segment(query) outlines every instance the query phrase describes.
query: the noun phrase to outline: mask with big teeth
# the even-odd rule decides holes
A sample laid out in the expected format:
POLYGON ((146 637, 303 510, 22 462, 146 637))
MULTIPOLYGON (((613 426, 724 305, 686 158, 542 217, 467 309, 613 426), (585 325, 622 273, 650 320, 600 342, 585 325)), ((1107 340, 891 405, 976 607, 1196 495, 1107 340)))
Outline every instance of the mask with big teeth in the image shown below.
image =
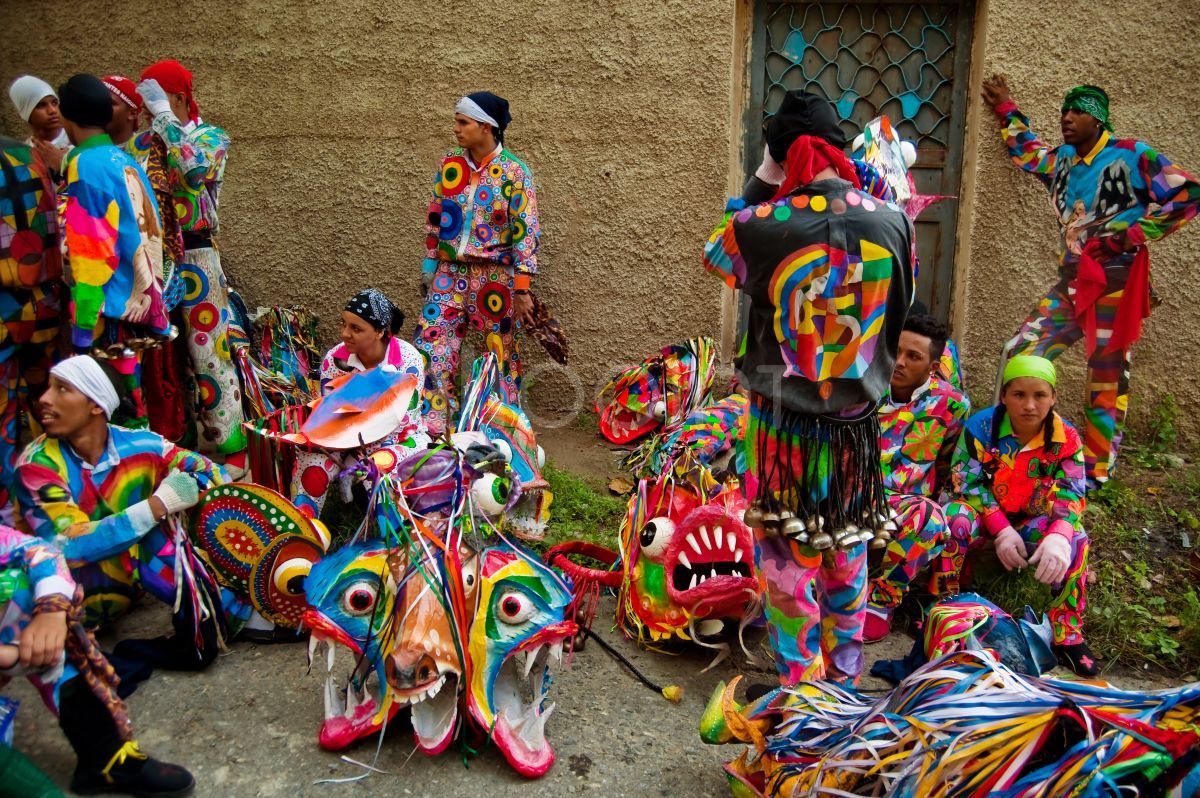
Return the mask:
POLYGON ((391 573, 402 566, 394 560, 389 564, 389 550, 377 540, 347 545, 314 565, 305 582, 305 593, 309 606, 303 617, 303 624, 310 630, 309 659, 324 660, 327 670, 324 688, 325 716, 319 738, 321 746, 329 750, 341 750, 357 740, 378 732, 402 705, 394 699, 386 679, 384 654, 390 650, 395 635, 393 604, 396 587, 391 573), (352 668, 344 687, 339 686, 335 670, 338 647, 348 650, 352 668))
POLYGON ((623 589, 626 600, 619 604, 625 608, 623 627, 636 627, 639 638, 654 641, 712 635, 721 629, 723 619, 740 619, 759 591, 753 575, 754 544, 752 535, 741 519, 747 505, 737 487, 724 487, 708 481, 706 485, 692 485, 677 479, 655 481, 643 480, 631 501, 622 528, 622 562, 633 564, 623 589))
POLYGON ((561 664, 564 644, 576 634, 579 626, 563 617, 572 595, 566 583, 527 551, 505 545, 485 549, 479 556, 478 608, 469 635, 470 671, 466 704, 476 724, 491 732, 492 739, 515 770, 531 779, 545 774, 553 763, 554 753, 545 736, 545 724, 555 704, 544 705, 552 681, 551 670, 561 664))
POLYGON ((708 395, 715 375, 715 344, 711 338, 699 338, 681 344, 664 347, 658 354, 615 376, 598 394, 595 411, 600 415, 599 428, 604 437, 618 445, 628 444, 667 425, 677 424, 708 395), (611 390, 611 397, 602 405, 611 390))
POLYGON ((473 606, 478 578, 478 557, 463 544, 456 558, 441 557, 424 559, 423 568, 393 574, 399 587, 395 605, 396 643, 387 659, 385 670, 396 699, 410 704, 417 747, 430 756, 441 752, 451 743, 458 720, 458 695, 462 686, 463 660, 461 647, 465 641, 455 618, 445 610, 449 606, 473 606), (463 601, 456 601, 454 591, 461 591, 463 601))

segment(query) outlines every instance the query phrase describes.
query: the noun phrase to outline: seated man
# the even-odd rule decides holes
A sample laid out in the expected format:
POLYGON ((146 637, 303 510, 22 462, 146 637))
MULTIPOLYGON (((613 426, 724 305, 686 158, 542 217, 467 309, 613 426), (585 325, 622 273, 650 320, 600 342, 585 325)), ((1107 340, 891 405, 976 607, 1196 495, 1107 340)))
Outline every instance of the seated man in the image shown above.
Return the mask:
MULTIPOLYGON (((173 607, 176 603, 175 544, 163 521, 168 515, 184 511, 198 503, 200 489, 226 481, 220 469, 206 458, 178 447, 151 431, 128 429, 108 423, 122 401, 111 378, 92 357, 81 355, 62 361, 51 370, 48 389, 40 400, 44 434, 32 442, 18 461, 16 495, 21 516, 33 533, 60 546, 82 591, 86 622, 93 627, 111 620, 124 612, 141 589, 173 607)), ((198 624, 194 606, 220 606, 215 587, 201 567, 194 580, 185 580, 185 595, 173 617, 176 636, 145 642, 132 652, 127 645, 142 641, 124 641, 113 652, 124 658, 128 653, 154 667, 193 669, 206 666, 216 655, 224 621, 222 612, 211 613, 198 624)))
POLYGON ((892 614, 917 575, 938 556, 946 529, 944 514, 935 500, 949 469, 950 459, 969 408, 969 401, 942 377, 939 367, 948 339, 947 327, 926 313, 907 317, 900 336, 896 362, 889 388, 878 411, 881 429, 880 451, 889 506, 897 529, 883 554, 883 573, 871 582, 864 640, 871 643, 885 638, 890 630, 892 614))
MULTIPOLYGON (((133 738, 125 706, 115 693, 116 680, 90 634, 82 626, 76 588, 62 555, 49 544, 5 526, 0 526, 0 687, 15 675, 25 675, 59 718, 59 723, 78 759, 70 788, 79 794, 120 793, 146 796, 182 796, 191 792, 195 782, 184 768, 151 759, 141 753, 133 738)), ((16 777, 5 759, 3 782, 16 777)))

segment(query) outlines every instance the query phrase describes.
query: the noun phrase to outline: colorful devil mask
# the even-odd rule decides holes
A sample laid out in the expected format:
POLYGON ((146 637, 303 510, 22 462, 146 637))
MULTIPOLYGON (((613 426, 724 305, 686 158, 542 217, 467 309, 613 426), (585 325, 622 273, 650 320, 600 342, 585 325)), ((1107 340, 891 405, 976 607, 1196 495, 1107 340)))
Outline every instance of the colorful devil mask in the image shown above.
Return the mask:
POLYGON ((327 672, 324 687, 325 718, 319 737, 320 745, 328 750, 341 750, 357 740, 378 732, 402 704, 393 700, 388 688, 385 657, 396 635, 393 613, 396 589, 391 576, 394 566, 389 564, 389 549, 376 540, 349 544, 315 564, 305 582, 305 596, 309 606, 303 617, 303 624, 310 630, 309 661, 324 653, 327 672), (347 648, 351 665, 344 686, 339 685, 335 670, 338 647, 347 648))
POLYGON ((477 609, 469 634, 469 654, 472 665, 467 691, 467 706, 473 719, 483 729, 491 729, 492 739, 513 768, 526 777, 539 777, 550 769, 555 755, 545 736, 545 725, 555 705, 545 703, 552 680, 550 671, 561 664, 564 644, 578 632, 577 625, 563 616, 571 600, 571 591, 567 584, 529 552, 514 546, 503 545, 485 549, 480 555, 477 609))
POLYGON ((614 376, 599 392, 595 405, 601 433, 612 443, 625 445, 666 425, 676 425, 697 407, 706 402, 716 371, 715 342, 710 338, 697 338, 683 344, 664 347, 659 353, 640 364, 614 376))
POLYGON ((551 548, 546 560, 565 569, 574 579, 580 596, 588 590, 589 581, 618 589, 617 622, 628 636, 652 644, 675 639, 690 640, 711 637, 723 629, 725 619, 741 619, 758 597, 758 582, 753 578, 754 546, 752 535, 741 519, 747 504, 736 486, 720 486, 709 477, 697 484, 685 479, 641 480, 636 494, 631 498, 621 530, 619 553, 569 543, 551 548), (587 570, 567 560, 564 555, 574 553, 621 564, 620 571, 587 570))
POLYGON ((396 639, 386 663, 387 680, 397 699, 410 705, 414 735, 418 748, 427 755, 439 754, 448 747, 459 725, 459 698, 464 686, 464 646, 470 618, 466 609, 474 605, 478 583, 478 557, 467 544, 460 542, 455 555, 433 547, 416 563, 394 573, 398 591, 394 607, 396 639))
POLYGON ((355 663, 344 691, 331 678, 326 685, 327 718, 320 737, 323 747, 338 748, 378 730, 400 705, 409 705, 418 748, 430 755, 446 750, 467 716, 494 739, 501 752, 522 775, 540 777, 553 763, 553 753, 544 737, 544 724, 550 712, 542 708, 550 685, 548 666, 560 663, 562 644, 578 631, 574 622, 563 620, 571 589, 531 553, 504 540, 485 547, 462 510, 433 523, 412 510, 422 500, 441 501, 434 493, 406 495, 407 486, 395 473, 380 478, 372 495, 373 532, 386 542, 359 542, 320 562, 309 577, 308 598, 313 607, 305 617, 316 641, 349 647, 355 663), (461 713, 460 700, 466 692, 468 713, 461 713), (525 700, 525 679, 534 700, 525 700))

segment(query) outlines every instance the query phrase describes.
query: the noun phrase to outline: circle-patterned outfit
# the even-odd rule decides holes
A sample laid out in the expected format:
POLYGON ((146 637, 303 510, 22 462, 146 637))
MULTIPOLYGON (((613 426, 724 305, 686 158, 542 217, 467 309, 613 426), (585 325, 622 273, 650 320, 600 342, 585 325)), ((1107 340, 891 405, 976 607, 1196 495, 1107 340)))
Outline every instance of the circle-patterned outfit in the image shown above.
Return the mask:
POLYGON ((432 280, 414 342, 429 360, 421 410, 432 434, 444 433, 458 406, 456 379, 462 340, 470 330, 482 334, 486 348, 496 354, 501 368, 501 386, 507 403, 519 405, 520 363, 516 333, 520 326, 512 316, 512 294, 515 286, 528 287, 530 276, 538 271, 536 255, 540 234, 536 195, 531 171, 517 156, 500 146, 476 166, 463 148, 454 149, 443 159, 436 177, 426 225, 426 255, 422 269, 432 280))
POLYGON ((461 345, 469 331, 480 334, 488 351, 495 353, 500 367, 500 386, 506 403, 519 406, 521 371, 518 340, 516 334, 521 324, 512 317, 513 270, 494 265, 441 262, 438 266, 416 335, 416 346, 428 357, 429 364, 424 386, 421 409, 430 430, 435 434, 443 432, 458 409, 458 394, 455 379, 458 372, 461 345))

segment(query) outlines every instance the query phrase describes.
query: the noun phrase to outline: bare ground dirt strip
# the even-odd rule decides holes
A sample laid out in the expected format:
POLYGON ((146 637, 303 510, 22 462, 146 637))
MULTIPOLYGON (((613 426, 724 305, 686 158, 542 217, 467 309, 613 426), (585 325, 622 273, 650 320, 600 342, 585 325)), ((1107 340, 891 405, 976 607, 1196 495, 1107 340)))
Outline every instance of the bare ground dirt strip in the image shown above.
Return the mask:
MULTIPOLYGON (((700 743, 696 727, 703 707, 716 682, 744 672, 750 682, 770 679, 763 669, 748 667, 740 654, 705 673, 699 671, 712 660, 709 652, 691 652, 678 656, 642 651, 610 630, 614 601, 604 599, 594 628, 657 683, 683 686, 683 701, 672 705, 640 684, 594 643, 577 652, 557 678, 549 698, 558 705, 546 728, 558 759, 549 774, 532 784, 512 771, 496 749, 486 745, 467 761, 456 748, 432 759, 416 752, 402 714, 387 734, 375 760, 376 743, 361 743, 345 754, 385 770, 353 784, 315 784, 318 780, 356 776, 365 771, 316 746, 322 715, 322 676, 307 673, 306 648, 302 643, 266 646, 238 642, 206 672, 197 674, 157 673, 131 696, 129 705, 142 749, 159 758, 184 764, 196 775, 198 796, 465 796, 595 795, 602 796, 717 796, 730 794, 719 766, 739 752, 736 746, 712 747, 700 743)), ((27 683, 18 679, 7 691, 22 701, 16 729, 16 744, 65 788, 75 761, 55 722, 27 683)), ((556 465, 601 481, 615 473, 616 456, 589 431, 566 427, 543 431, 540 441, 556 465)), ((131 615, 101 638, 105 647, 121 637, 161 633, 167 629, 166 609, 145 601, 131 615)), ((903 656, 913 641, 899 632, 867 649, 867 668, 877 659, 903 656)), ((1156 689, 1174 684, 1153 676, 1125 673, 1106 676, 1122 688, 1156 689)), ((878 691, 888 684, 867 676, 860 687, 878 691)), ((752 649, 761 651, 765 642, 760 632, 747 638, 752 649)))

